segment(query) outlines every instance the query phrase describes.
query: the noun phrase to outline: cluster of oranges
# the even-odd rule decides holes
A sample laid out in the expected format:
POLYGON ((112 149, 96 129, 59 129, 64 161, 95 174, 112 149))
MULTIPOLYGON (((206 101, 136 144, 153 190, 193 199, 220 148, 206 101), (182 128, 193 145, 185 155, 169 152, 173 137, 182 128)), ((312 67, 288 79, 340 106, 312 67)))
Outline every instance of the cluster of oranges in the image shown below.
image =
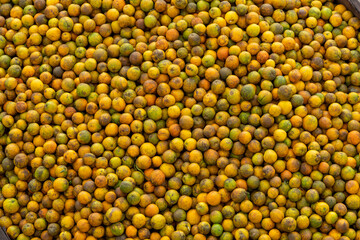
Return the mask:
POLYGON ((360 20, 342 5, 326 0, 0 0, 0 226, 6 227, 9 237, 18 240, 261 240, 360 240, 360 43, 360 20))

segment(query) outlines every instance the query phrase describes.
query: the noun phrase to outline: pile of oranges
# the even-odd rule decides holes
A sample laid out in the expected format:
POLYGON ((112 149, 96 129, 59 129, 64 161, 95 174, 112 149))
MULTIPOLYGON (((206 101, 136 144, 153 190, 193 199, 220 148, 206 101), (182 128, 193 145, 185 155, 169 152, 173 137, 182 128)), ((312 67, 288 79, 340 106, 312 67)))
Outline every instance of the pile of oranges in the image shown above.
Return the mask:
POLYGON ((5 227, 11 239, 22 240, 319 240, 360 240, 360 43, 360 20, 342 5, 326 0, 0 0, 0 226, 5 227))

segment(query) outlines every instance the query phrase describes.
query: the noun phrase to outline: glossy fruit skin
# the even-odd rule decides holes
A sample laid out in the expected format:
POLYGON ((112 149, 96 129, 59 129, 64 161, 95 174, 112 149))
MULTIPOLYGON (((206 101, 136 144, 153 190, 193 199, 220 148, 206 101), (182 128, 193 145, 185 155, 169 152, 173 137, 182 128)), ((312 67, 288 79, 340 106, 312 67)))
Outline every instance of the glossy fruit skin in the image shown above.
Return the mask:
POLYGON ((360 199, 359 195, 360 109, 359 35, 360 21, 343 5, 329 1, 312 1, 284 0, 268 1, 114 0, 62 0, 4 1, 0 5, 0 222, 12 239, 82 239, 219 240, 339 239, 344 240, 358 239, 360 199))

